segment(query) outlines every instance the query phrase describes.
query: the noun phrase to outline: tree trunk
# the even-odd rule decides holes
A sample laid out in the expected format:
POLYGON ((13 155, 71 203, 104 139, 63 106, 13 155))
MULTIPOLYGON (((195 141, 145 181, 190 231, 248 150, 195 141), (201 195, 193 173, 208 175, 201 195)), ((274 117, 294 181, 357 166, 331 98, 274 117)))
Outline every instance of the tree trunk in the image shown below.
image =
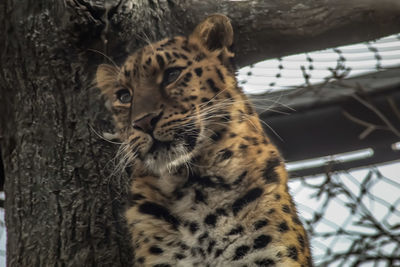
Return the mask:
POLYGON ((391 8, 379 10, 363 1, 354 1, 354 7, 335 0, 335 6, 328 1, 306 0, 301 3, 293 0, 272 1, 168 0, 131 1, 127 0, 92 1, 78 0, 53 1, 45 0, 26 0, 22 6, 17 0, 1 0, 0 6, 0 144, 5 176, 6 208, 6 222, 8 233, 7 256, 8 266, 129 266, 132 261, 132 250, 121 213, 129 180, 127 174, 113 174, 116 145, 103 140, 98 136, 105 131, 112 131, 110 116, 105 110, 92 81, 96 66, 110 57, 117 63, 121 62, 129 52, 146 43, 166 36, 188 33, 205 15, 218 12, 231 16, 236 32, 238 64, 242 66, 269 57, 322 48, 344 43, 365 40, 400 31, 400 25, 398 17, 399 5, 394 1, 385 1, 391 8), (368 25, 373 21, 375 25, 360 29, 364 25, 368 25))

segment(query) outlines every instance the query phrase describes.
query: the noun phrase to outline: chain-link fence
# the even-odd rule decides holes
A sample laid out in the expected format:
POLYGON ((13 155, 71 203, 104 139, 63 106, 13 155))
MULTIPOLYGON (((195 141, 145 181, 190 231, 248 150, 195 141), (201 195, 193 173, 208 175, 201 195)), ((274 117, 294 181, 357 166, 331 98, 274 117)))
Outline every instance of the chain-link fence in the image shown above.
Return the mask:
POLYGON ((363 74, 376 72, 391 68, 400 68, 400 34, 396 34, 380 39, 376 41, 353 45, 344 46, 310 53, 299 54, 276 59, 268 60, 252 65, 243 68, 239 70, 239 82, 247 94, 256 94, 288 89, 309 87, 310 85, 323 84, 334 80, 352 77, 363 74))
POLYGON ((296 178, 290 182, 290 187, 294 195, 307 229, 311 237, 314 259, 317 266, 400 266, 400 161, 377 167, 371 167, 360 170, 322 175, 314 177, 296 178))
MULTIPOLYGON (((289 184, 308 232, 310 233, 314 259, 317 266, 400 266, 400 160, 389 163, 344 171, 304 177, 294 177, 289 184)), ((247 94, 262 94, 286 90, 284 94, 293 94, 293 99, 311 91, 322 99, 326 96, 322 90, 334 81, 342 87, 348 78, 400 68, 400 33, 372 42, 342 47, 265 61, 239 70, 239 81, 247 94)), ((390 122, 388 127, 360 120, 346 112, 346 118, 365 127, 365 131, 360 134, 360 138, 364 138, 377 129, 391 130, 400 140, 399 131, 390 122)), ((373 86, 386 86, 390 83, 400 85, 397 80, 385 77, 371 75, 373 86), (384 77, 386 80, 372 80, 384 77)), ((332 164, 332 157, 327 157, 309 161, 306 164, 332 164)), ((398 103, 391 102, 392 110, 400 122, 400 114, 398 110, 398 103)), ((385 114, 372 107, 377 116, 386 120, 385 114)), ((356 95, 366 106, 370 103, 367 99, 356 95)), ((363 89, 360 84, 353 89, 356 93, 363 89)), ((292 167, 301 168, 298 164, 288 164, 292 167)), ((365 149, 369 154, 374 152, 370 149, 365 149)), ((399 150, 398 142, 393 148, 399 150)), ((330 92, 339 88, 332 87, 330 92)))

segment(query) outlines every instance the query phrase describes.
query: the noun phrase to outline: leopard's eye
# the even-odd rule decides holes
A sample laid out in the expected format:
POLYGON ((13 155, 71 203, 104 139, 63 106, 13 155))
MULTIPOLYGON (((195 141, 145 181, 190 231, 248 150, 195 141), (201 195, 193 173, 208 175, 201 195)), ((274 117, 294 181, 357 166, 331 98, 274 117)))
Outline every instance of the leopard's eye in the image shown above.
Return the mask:
POLYGON ((125 104, 131 103, 132 97, 132 96, 129 90, 127 89, 121 89, 117 91, 116 94, 117 99, 122 103, 125 104))
POLYGON ((164 86, 169 84, 175 81, 180 75, 182 71, 182 68, 178 67, 172 67, 174 68, 169 68, 165 70, 162 84, 164 85, 164 86))

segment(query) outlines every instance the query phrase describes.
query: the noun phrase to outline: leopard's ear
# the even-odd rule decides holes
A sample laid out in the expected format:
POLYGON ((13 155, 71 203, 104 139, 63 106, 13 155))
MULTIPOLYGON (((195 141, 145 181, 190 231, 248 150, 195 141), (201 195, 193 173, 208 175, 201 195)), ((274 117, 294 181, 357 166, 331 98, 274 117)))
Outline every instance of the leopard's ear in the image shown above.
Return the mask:
POLYGON ((190 36, 189 40, 197 39, 200 43, 210 51, 219 50, 229 50, 233 42, 233 30, 229 18, 224 15, 220 14, 214 14, 209 16, 196 27, 190 36))
POLYGON ((102 64, 98 66, 96 74, 96 85, 101 91, 102 95, 106 96, 109 99, 113 96, 115 88, 118 86, 118 76, 119 72, 120 72, 118 68, 114 66, 106 64, 102 64))

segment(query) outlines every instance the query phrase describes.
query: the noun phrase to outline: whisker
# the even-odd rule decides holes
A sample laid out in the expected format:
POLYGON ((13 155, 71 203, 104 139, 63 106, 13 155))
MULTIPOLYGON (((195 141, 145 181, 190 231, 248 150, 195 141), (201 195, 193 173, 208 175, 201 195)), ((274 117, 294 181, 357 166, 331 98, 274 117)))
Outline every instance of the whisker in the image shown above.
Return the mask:
MULTIPOLYGON (((258 120, 268 128, 282 141, 284 141, 280 135, 272 128, 269 124, 262 120, 258 120)), ((246 113, 245 116, 247 115, 248 116, 246 113)), ((251 119, 249 118, 248 118, 249 120, 251 119)))
POLYGON ((118 65, 108 56, 102 52, 98 50, 90 48, 86 50, 97 53, 101 55, 111 62, 115 68, 119 69, 118 65))
POLYGON ((93 133, 101 139, 112 144, 115 144, 119 145, 123 144, 119 142, 114 142, 105 138, 98 133, 92 126, 90 123, 87 124, 89 127, 93 132, 93 133))

